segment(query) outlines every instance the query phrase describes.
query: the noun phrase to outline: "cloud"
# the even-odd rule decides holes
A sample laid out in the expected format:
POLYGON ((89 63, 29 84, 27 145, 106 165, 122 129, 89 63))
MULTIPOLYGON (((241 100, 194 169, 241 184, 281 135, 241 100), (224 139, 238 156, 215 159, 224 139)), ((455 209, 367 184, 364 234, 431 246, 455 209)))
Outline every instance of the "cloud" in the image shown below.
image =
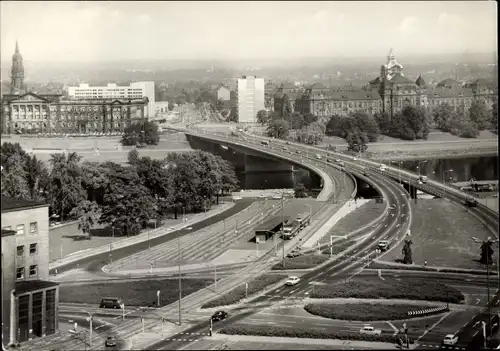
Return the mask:
POLYGON ((399 31, 403 34, 409 34, 414 32, 417 30, 419 21, 417 17, 405 17, 401 22, 398 27, 399 31))

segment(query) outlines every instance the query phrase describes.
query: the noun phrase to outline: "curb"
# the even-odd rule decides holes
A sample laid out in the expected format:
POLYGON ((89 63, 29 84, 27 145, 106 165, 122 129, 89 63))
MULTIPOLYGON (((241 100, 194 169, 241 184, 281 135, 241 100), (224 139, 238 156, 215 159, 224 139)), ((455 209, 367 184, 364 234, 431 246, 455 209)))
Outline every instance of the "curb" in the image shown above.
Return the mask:
POLYGON ((450 310, 449 309, 446 305, 442 305, 444 306, 439 307, 421 310, 410 311, 408 312, 408 316, 421 316, 439 313, 443 312, 447 312, 450 310))
MULTIPOLYGON (((376 268, 370 267, 373 269, 391 269, 401 271, 427 272, 457 273, 458 274, 469 274, 486 275, 488 271, 469 269, 452 268, 433 266, 411 265, 407 265, 400 263, 393 262, 387 261, 382 261, 377 259, 373 259, 374 263, 387 266, 380 268, 376 268), (397 269, 399 268, 405 267, 405 269, 397 269), (410 269, 412 268, 418 268, 416 269, 410 269)), ((498 271, 490 271, 489 274, 492 275, 498 274, 498 271)))

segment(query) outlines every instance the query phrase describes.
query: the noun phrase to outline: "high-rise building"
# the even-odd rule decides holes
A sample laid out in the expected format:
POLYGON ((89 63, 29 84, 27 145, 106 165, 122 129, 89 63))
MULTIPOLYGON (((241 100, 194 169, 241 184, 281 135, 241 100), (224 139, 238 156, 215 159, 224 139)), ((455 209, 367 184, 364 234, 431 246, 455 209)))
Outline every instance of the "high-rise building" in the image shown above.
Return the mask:
POLYGON ((27 341, 37 337, 54 334, 58 329, 58 300, 59 290, 58 283, 48 281, 49 275, 49 205, 45 203, 6 197, 1 195, 2 250, 2 262, 1 266, 2 274, 2 340, 3 344, 27 341))
POLYGON ((155 86, 153 81, 144 81, 140 82, 134 82, 127 86, 120 86, 114 83, 108 83, 107 86, 91 86, 88 84, 79 84, 79 86, 68 86, 68 97, 72 99, 81 99, 85 100, 98 99, 139 99, 147 96, 149 102, 145 111, 146 117, 152 117, 155 113, 156 109, 155 104, 155 86))
POLYGON ((255 123, 257 120, 257 112, 265 109, 265 83, 263 78, 258 78, 254 76, 244 76, 237 80, 237 98, 238 118, 238 122, 245 123, 255 123))

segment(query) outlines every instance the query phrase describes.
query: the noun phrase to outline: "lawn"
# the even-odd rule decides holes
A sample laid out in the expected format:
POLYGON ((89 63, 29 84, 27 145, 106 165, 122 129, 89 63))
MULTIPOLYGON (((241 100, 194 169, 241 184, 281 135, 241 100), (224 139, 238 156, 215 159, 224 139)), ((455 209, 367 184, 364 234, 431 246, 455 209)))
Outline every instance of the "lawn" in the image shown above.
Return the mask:
MULTIPOLYGON (((307 326, 290 328, 290 327, 267 325, 233 324, 232 324, 225 327, 219 331, 220 334, 237 335, 250 335, 259 336, 282 337, 304 338, 325 339, 357 340, 396 343, 399 337, 391 334, 383 334, 380 336, 373 336, 332 329, 327 331, 308 328, 307 326)), ((413 339, 409 341, 413 344, 413 339)))
MULTIPOLYGON (((354 240, 345 239, 341 239, 332 245, 332 249, 331 251, 332 255, 340 254, 341 253, 351 246, 355 244, 357 242, 354 240)), ((324 250, 321 252, 326 255, 330 255, 330 248, 328 248, 324 250)))
MULTIPOLYGON (((162 280, 136 281, 113 283, 90 283, 86 285, 79 285, 75 286, 65 285, 61 285, 59 289, 59 301, 69 303, 81 303, 94 304, 98 305, 103 297, 116 297, 121 298, 125 306, 146 306, 150 304, 156 305, 157 297, 157 291, 160 290, 160 306, 165 306, 179 300, 178 279, 164 279, 162 280)), ((182 279, 182 296, 184 297, 208 286, 213 283, 213 279, 182 279)))
MULTIPOLYGON (((444 199, 433 199, 431 200, 418 200, 417 204, 412 203, 412 223, 411 227, 412 253, 413 260, 416 265, 423 265, 426 260, 428 266, 447 267, 470 269, 486 269, 477 261, 480 257, 480 245, 472 241, 472 236, 482 240, 492 235, 477 218, 469 213, 461 206, 444 199)), ((402 257, 401 253, 403 244, 402 243, 380 257, 380 260, 394 262, 402 257)), ((498 257, 498 246, 495 245, 493 258, 496 263, 498 257)))
POLYGON ((429 309, 429 306, 425 306, 398 304, 391 305, 370 303, 348 304, 338 304, 318 303, 316 304, 308 304, 304 306, 304 309, 311 314, 332 319, 354 321, 387 321, 408 319, 408 312, 420 310, 429 309))
POLYGON ((328 233, 320 241, 321 244, 330 244, 330 235, 334 235, 343 236, 349 234, 366 225, 381 215, 385 207, 385 203, 376 203, 375 200, 370 200, 362 205, 357 209, 351 212, 339 220, 328 233))
POLYGON ((216 298, 204 304, 201 308, 211 308, 221 306, 225 306, 235 304, 248 297, 266 288, 271 285, 273 285, 284 279, 288 277, 287 275, 269 274, 265 274, 248 282, 248 289, 246 289, 245 284, 239 286, 223 295, 216 298))
POLYGON ((383 280, 376 278, 372 279, 360 278, 355 278, 348 281, 336 282, 338 283, 317 286, 310 296, 312 298, 338 298, 393 299, 422 300, 429 301, 438 301, 455 303, 459 303, 464 300, 463 294, 455 288, 440 283, 423 281, 420 279, 405 278, 399 280, 387 278, 383 280))

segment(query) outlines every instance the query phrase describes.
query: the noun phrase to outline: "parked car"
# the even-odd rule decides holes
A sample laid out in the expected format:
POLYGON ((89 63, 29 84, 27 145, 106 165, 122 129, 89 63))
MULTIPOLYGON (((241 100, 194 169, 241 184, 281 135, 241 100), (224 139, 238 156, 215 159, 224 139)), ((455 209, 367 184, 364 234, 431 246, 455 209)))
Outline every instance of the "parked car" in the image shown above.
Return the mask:
POLYGON ((116 345, 116 338, 113 336, 108 336, 105 341, 105 347, 115 347, 116 345))
POLYGON ((287 254, 287 258, 293 258, 299 256, 300 256, 300 252, 294 250, 294 251, 291 252, 287 254))
POLYGON ((301 154, 301 151, 299 150, 296 151, 297 154, 301 154))
POLYGON ((370 174, 369 173, 365 171, 364 173, 363 171, 363 175, 366 177, 370 177, 370 174))
POLYGON ((282 149, 283 151, 287 151, 288 150, 286 146, 285 145, 282 149))
POLYGON ((120 299, 116 297, 104 297, 106 298, 102 298, 102 299, 99 306, 101 308, 106 308, 121 309, 122 303, 120 299))
POLYGON ((228 313, 225 311, 221 310, 216 312, 211 316, 212 321, 215 322, 223 320, 227 318, 228 317, 228 313))
POLYGON ((381 336, 381 332, 382 333, 380 329, 376 329, 372 326, 366 325, 364 327, 360 329, 360 334, 365 335, 370 335, 381 336))
POLYGON ((443 345, 455 345, 458 341, 458 336, 451 334, 447 334, 443 340, 443 345))
POLYGON ((235 201, 242 200, 242 197, 240 196, 233 196, 233 200, 235 201))
POLYGON ((288 277, 290 278, 286 281, 285 285, 289 286, 293 286, 299 283, 300 280, 301 279, 295 276, 291 276, 293 277, 288 277))

